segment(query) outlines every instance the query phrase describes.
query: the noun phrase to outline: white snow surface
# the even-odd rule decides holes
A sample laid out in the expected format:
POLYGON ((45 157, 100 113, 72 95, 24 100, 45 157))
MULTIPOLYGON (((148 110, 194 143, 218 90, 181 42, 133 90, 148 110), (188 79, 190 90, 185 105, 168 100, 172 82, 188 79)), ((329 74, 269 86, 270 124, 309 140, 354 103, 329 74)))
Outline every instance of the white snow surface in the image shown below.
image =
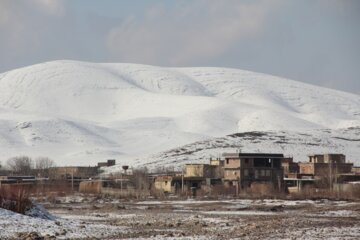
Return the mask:
POLYGON ((65 239, 100 238, 104 235, 114 235, 119 232, 127 231, 127 227, 117 226, 112 226, 99 223, 85 224, 82 221, 74 219, 68 219, 56 218, 56 222, 54 219, 46 219, 19 214, 8 210, 0 208, 0 239, 16 239, 16 233, 22 233, 37 232, 43 235, 49 234, 50 235, 55 235, 55 233, 60 233, 66 229, 66 233, 61 236, 57 239, 65 239))
MULTIPOLYGON (((314 130, 327 129, 334 131, 360 127, 360 96, 264 74, 235 69, 198 67, 190 68, 170 68, 133 64, 111 63, 93 63, 73 61, 53 61, 13 70, 0 74, 0 162, 17 155, 28 155, 32 157, 47 156, 54 159, 58 165, 91 165, 110 158, 117 159, 121 164, 138 165, 145 163, 150 156, 194 142, 207 140, 235 133, 254 131, 268 131, 290 133, 312 132, 314 130)), ((358 135, 352 135, 353 142, 349 152, 355 156, 360 154, 360 143, 358 135)), ((282 149, 285 154, 295 154, 300 151, 304 156, 313 153, 292 147, 288 150, 285 145, 282 149)), ((263 140, 266 147, 273 147, 278 151, 278 144, 263 140)), ((157 164, 166 163, 165 158, 157 164)), ((346 145, 340 149, 346 151, 346 145)))

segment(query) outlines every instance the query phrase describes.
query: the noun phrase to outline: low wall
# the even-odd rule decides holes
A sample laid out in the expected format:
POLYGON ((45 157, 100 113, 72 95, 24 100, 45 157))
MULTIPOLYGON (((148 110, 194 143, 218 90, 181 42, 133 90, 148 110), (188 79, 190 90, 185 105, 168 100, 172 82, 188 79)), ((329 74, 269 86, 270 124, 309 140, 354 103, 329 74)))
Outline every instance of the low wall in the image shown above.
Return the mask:
POLYGON ((79 192, 85 193, 100 194, 102 189, 102 182, 100 181, 84 181, 80 183, 79 188, 79 192))

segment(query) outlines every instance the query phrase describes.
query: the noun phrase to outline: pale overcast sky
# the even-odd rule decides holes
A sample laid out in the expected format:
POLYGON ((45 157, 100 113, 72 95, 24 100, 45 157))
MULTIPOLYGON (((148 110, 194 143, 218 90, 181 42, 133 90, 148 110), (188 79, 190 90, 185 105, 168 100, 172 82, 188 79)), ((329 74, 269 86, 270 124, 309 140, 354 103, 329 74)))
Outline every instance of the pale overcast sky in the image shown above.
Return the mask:
POLYGON ((218 66, 238 68, 271 74, 310 83, 360 94, 360 1, 356 0, 214 0, 151 1, 147 0, 33 0, 0 0, 0 72, 49 60, 69 59, 98 62, 125 62, 140 63, 164 66, 218 66))

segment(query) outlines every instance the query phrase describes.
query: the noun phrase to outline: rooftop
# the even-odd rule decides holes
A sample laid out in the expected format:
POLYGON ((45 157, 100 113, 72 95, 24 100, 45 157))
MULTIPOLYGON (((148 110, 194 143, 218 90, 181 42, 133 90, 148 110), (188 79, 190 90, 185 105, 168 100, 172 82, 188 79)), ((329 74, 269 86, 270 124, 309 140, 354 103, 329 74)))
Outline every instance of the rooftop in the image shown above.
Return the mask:
POLYGON ((283 154, 275 153, 223 153, 222 156, 226 158, 227 157, 246 158, 244 157, 255 158, 283 158, 284 156, 283 154))

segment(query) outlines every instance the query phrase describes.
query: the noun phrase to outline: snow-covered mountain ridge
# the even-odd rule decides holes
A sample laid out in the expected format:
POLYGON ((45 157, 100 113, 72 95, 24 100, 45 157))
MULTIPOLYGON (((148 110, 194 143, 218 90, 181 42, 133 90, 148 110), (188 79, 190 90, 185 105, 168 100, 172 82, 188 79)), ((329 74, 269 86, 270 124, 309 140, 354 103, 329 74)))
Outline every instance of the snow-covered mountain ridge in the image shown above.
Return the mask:
MULTIPOLYGON (((337 132, 341 135, 344 130, 360 128, 360 96, 272 76, 242 70, 221 68, 168 68, 134 64, 107 64, 70 61, 53 61, 18 69, 0 74, 0 142, 1 162, 14 155, 24 154, 32 156, 49 156, 62 165, 70 165, 75 164, 90 165, 108 158, 114 158, 124 163, 138 165, 146 162, 158 153, 184 145, 236 133, 256 131, 263 132, 285 132, 290 134, 325 129, 337 132)), ((295 155, 295 151, 300 151, 304 154, 310 154, 302 149, 284 147, 282 152, 295 155)), ((275 142, 263 140, 263 143, 269 143, 269 150, 280 150, 275 142)), ((349 147, 354 155, 360 152, 358 143, 349 147)), ((321 134, 320 139, 326 143, 328 137, 333 135, 321 134)), ((344 151, 347 145, 334 139, 334 144, 344 145, 344 151)))

